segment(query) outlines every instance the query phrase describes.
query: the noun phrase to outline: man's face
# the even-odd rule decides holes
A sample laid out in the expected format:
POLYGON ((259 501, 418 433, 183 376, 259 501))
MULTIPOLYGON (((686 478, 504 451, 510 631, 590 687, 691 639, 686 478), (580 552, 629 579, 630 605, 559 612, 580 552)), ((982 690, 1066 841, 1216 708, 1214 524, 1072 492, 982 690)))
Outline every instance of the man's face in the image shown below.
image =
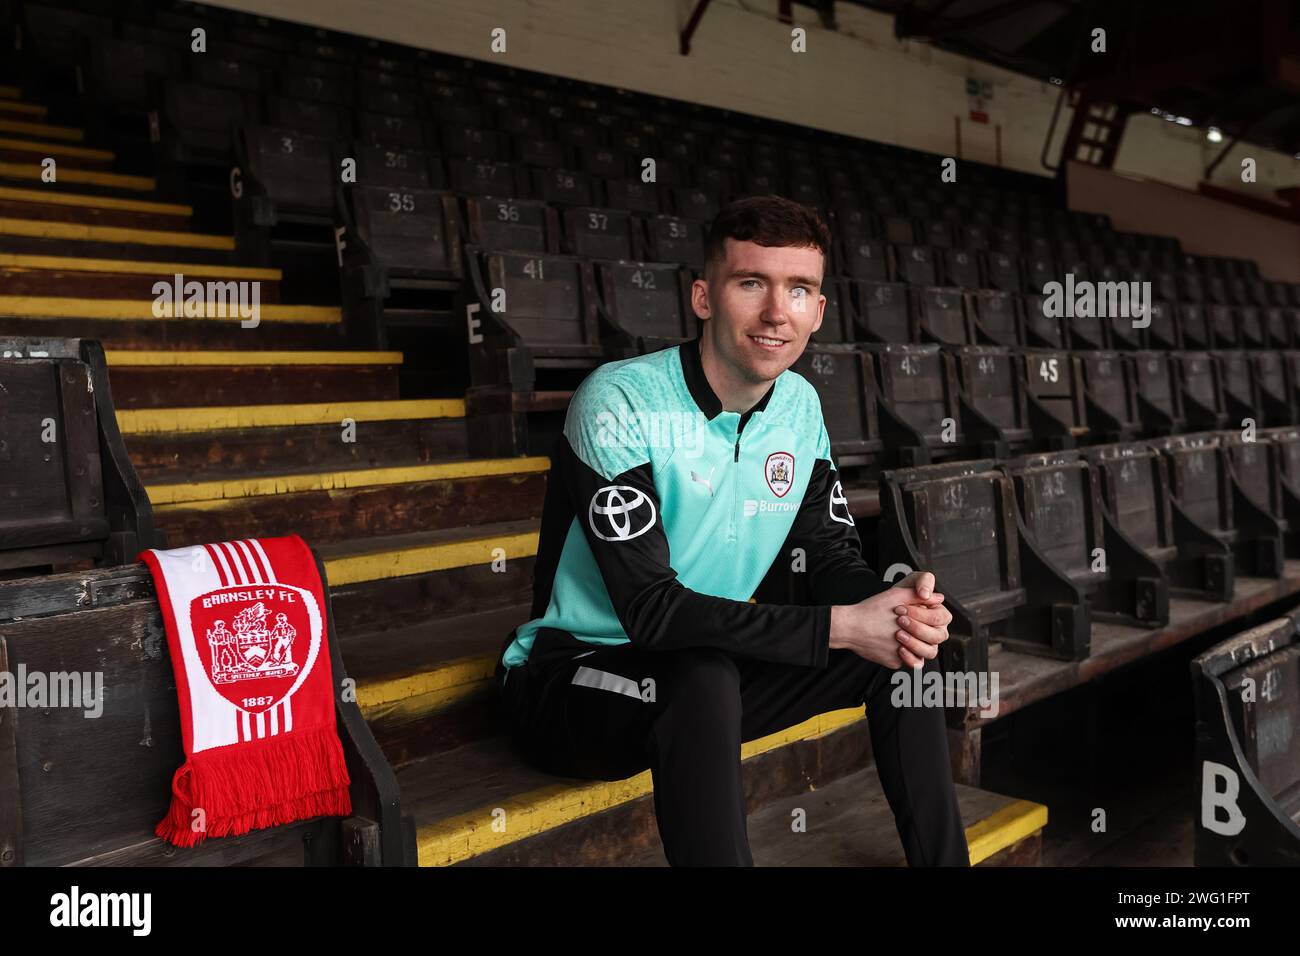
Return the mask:
POLYGON ((707 270, 704 278, 693 283, 692 304, 698 316, 713 328, 704 332, 711 337, 719 357, 742 379, 756 384, 774 380, 800 357, 812 333, 820 329, 826 298, 819 293, 824 267, 822 251, 815 247, 771 247, 729 238, 724 241, 724 256, 707 270))

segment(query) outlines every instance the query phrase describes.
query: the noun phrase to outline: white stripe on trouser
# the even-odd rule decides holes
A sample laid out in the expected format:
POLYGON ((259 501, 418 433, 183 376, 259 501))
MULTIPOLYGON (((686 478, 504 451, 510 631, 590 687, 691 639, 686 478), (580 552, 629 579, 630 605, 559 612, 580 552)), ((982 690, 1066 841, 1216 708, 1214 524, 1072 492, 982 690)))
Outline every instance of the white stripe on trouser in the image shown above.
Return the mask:
POLYGON ((619 693, 641 700, 641 694, 638 684, 631 679, 620 675, 583 666, 580 666, 575 673, 571 683, 577 685, 619 693))

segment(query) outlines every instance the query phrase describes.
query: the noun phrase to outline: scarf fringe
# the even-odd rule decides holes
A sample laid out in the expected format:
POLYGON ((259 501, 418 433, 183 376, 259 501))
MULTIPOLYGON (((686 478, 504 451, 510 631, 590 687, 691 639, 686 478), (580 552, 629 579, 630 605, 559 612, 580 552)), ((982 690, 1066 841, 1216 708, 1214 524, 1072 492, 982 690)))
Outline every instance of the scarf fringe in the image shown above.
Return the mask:
POLYGON ((351 814, 350 781, 341 743, 333 725, 311 730, 297 730, 280 737, 258 740, 254 746, 239 744, 202 751, 192 756, 175 774, 172 787, 173 797, 168 813, 156 827, 155 834, 177 846, 194 847, 209 837, 236 836, 260 829, 322 815, 346 816, 351 814), (203 809, 205 827, 196 831, 193 810, 203 809))

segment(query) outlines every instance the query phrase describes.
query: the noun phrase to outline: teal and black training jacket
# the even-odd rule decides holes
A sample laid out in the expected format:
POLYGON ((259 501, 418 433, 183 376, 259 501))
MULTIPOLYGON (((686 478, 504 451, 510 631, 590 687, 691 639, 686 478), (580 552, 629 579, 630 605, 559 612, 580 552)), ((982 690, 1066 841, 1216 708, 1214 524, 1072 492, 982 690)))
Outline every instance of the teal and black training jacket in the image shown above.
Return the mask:
POLYGON ((597 646, 630 643, 651 651, 707 647, 762 660, 815 667, 827 665, 831 605, 857 602, 886 588, 862 558, 858 536, 833 461, 818 394, 803 376, 787 369, 748 413, 725 412, 703 373, 697 339, 676 347, 604 365, 593 371, 574 393, 552 460, 535 563, 532 619, 516 628, 500 660, 507 672, 528 660, 540 631, 569 658, 597 646), (806 577, 807 604, 750 602, 770 572, 787 571, 806 577))

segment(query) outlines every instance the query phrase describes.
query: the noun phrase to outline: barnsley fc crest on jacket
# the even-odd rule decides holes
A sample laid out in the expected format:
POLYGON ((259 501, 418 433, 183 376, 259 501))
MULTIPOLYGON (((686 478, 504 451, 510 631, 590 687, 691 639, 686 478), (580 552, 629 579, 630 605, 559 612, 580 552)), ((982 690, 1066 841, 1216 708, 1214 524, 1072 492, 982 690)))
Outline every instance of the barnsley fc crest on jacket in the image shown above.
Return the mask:
POLYGON ((777 452, 769 455, 765 464, 765 475, 768 486, 777 497, 783 497, 789 490, 793 482, 794 468, 794 456, 787 452, 777 452))

